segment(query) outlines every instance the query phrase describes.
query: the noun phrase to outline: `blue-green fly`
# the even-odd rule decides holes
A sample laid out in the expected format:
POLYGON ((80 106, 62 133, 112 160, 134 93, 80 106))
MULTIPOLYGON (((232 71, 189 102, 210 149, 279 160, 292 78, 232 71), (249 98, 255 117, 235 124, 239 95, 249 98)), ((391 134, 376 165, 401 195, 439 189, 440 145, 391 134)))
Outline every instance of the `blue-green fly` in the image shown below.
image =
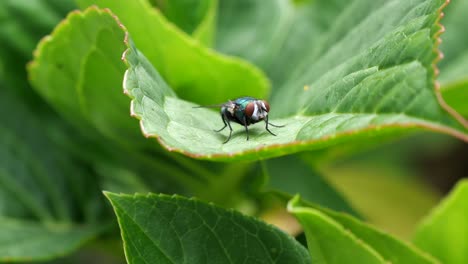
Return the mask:
POLYGON ((230 140, 233 130, 231 126, 230 121, 237 123, 244 126, 247 136, 247 140, 249 140, 249 135, 248 126, 256 123, 261 121, 265 121, 265 128, 268 132, 274 136, 277 135, 269 130, 268 126, 270 125, 274 127, 285 127, 280 125, 274 125, 268 121, 268 115, 270 107, 267 101, 258 99, 251 97, 241 97, 234 100, 230 100, 227 102, 219 105, 199 106, 197 107, 221 107, 220 110, 221 117, 224 125, 221 129, 214 131, 216 132, 220 132, 229 126, 230 132, 228 138, 223 142, 226 143, 230 140))

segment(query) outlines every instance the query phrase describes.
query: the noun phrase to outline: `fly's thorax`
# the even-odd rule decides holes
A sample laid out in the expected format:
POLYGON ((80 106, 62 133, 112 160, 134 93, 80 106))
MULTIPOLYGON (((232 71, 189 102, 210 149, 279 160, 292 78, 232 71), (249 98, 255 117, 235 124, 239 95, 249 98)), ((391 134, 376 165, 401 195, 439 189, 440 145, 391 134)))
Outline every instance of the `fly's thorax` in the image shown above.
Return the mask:
POLYGON ((267 116, 269 111, 269 105, 266 101, 262 100, 255 100, 253 101, 248 103, 246 107, 245 108, 245 115, 249 118, 254 121, 264 120, 267 116))
POLYGON ((230 101, 222 105, 221 109, 221 113, 224 114, 230 113, 230 116, 234 116, 236 108, 236 104, 234 102, 230 101))

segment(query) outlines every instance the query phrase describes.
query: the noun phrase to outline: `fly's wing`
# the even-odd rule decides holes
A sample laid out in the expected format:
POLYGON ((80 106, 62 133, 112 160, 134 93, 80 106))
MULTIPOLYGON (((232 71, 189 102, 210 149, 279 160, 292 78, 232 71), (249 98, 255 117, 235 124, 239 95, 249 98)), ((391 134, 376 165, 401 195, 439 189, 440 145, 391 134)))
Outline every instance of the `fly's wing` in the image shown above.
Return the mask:
POLYGON ((225 105, 226 104, 215 104, 213 105, 203 105, 195 106, 192 108, 219 108, 225 105))

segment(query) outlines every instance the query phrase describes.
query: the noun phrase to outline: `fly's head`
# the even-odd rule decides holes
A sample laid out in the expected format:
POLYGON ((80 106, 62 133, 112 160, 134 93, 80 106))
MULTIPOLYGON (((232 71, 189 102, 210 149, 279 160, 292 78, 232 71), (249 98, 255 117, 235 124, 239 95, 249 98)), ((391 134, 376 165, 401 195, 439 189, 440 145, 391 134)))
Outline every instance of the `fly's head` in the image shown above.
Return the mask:
POLYGON ((264 120, 267 116, 270 109, 270 107, 267 101, 263 100, 255 100, 249 103, 248 103, 245 109, 245 115, 252 120, 256 122, 257 121, 264 120))

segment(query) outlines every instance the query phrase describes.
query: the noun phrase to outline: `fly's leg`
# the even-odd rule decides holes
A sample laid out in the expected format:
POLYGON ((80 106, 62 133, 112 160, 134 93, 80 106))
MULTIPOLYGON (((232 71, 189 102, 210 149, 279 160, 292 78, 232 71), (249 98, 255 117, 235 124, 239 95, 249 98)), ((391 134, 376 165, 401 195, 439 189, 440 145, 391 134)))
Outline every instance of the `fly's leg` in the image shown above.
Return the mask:
POLYGON ((268 122, 268 116, 266 116, 265 120, 266 126, 267 127, 265 127, 268 132, 273 135, 276 136, 276 134, 275 134, 269 130, 268 126, 269 124, 275 127, 283 127, 281 126, 277 126, 272 124, 268 122))
POLYGON ((249 139, 249 133, 247 124, 245 116, 244 117, 243 122, 244 120, 244 126, 246 131, 247 137, 247 142, 249 139))
POLYGON ((229 126, 230 132, 228 137, 225 142, 222 143, 224 144, 226 143, 230 140, 232 133, 233 130, 230 124, 229 120, 227 120, 227 125, 229 126))
MULTIPOLYGON (((284 125, 276 125, 268 122, 268 116, 266 116, 265 120, 266 124, 266 128, 268 131, 268 125, 270 125, 274 127, 280 128, 286 126, 284 125)), ((271 133, 270 130, 269 132, 271 133)))
POLYGON ((230 130, 230 133, 226 141, 223 142, 223 144, 227 143, 230 139, 232 134, 232 128, 229 121, 224 114, 221 114, 222 120, 224 124, 224 125, 221 129, 217 130, 213 130, 216 132, 220 132, 226 128, 228 126, 230 130))
POLYGON ((271 123, 267 123, 267 125, 270 125, 277 128, 285 127, 285 125, 276 125, 271 123))
POLYGON ((222 120, 224 124, 224 125, 221 129, 217 130, 213 130, 216 132, 220 132, 226 128, 227 124, 225 117, 223 114, 221 114, 222 120))

